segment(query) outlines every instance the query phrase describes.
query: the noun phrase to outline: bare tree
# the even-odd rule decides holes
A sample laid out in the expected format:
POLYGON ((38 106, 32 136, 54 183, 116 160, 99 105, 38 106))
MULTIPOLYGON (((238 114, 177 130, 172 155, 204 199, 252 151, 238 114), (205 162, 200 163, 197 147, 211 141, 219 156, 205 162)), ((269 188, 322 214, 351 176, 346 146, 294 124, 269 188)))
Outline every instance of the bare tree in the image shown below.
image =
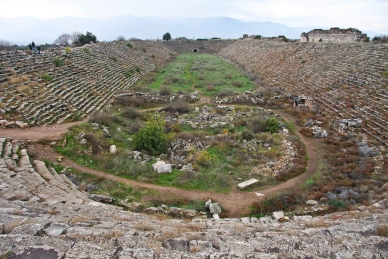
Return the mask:
POLYGON ((4 40, 0 40, 0 50, 5 50, 9 49, 10 50, 11 48, 11 44, 12 46, 11 42, 4 40))
POLYGON ((79 36, 83 34, 79 32, 74 32, 70 34, 70 40, 72 44, 77 43, 79 39, 79 36))
POLYGON ((63 34, 59 36, 54 42, 54 44, 65 45, 67 46, 70 45, 70 35, 68 34, 63 34))
POLYGON ((125 37, 121 35, 117 37, 117 40, 120 41, 125 41, 125 37))

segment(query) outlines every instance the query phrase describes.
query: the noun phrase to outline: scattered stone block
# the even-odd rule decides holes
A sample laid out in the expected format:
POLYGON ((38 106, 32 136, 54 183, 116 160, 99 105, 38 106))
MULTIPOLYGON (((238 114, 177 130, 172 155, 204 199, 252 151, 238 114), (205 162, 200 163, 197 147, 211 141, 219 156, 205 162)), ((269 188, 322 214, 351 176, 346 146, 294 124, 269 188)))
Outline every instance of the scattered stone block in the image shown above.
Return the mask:
POLYGON ((277 211, 272 213, 272 217, 277 220, 281 219, 279 218, 284 218, 284 212, 282 211, 277 211))
POLYGON ((219 204, 217 203, 213 203, 209 205, 209 209, 211 214, 220 214, 221 212, 221 208, 219 204))
POLYGON ((171 164, 166 164, 165 161, 159 161, 153 164, 152 165, 153 168, 155 172, 157 172, 159 174, 167 173, 171 173, 172 171, 171 164))
POLYGON ((117 148, 116 145, 111 145, 110 148, 110 152, 111 154, 115 154, 117 152, 117 148))
POLYGON ((319 202, 314 200, 308 200, 306 203, 306 205, 311 206, 318 206, 319 204, 319 202))
POLYGON ((70 226, 65 223, 58 222, 60 223, 52 223, 49 227, 44 230, 47 235, 53 237, 55 237, 63 234, 70 226))
POLYGON ((238 184, 238 186, 240 189, 244 189, 258 182, 258 180, 256 179, 251 179, 249 180, 238 184))

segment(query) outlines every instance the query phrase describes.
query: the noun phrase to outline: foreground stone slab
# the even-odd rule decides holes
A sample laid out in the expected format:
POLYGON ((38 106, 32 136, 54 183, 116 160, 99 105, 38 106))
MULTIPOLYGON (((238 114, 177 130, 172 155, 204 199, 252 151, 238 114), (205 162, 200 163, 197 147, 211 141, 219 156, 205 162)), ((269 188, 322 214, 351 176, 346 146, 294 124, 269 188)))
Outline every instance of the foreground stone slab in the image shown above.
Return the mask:
POLYGON ((258 182, 258 180, 256 179, 251 179, 249 180, 238 184, 238 187, 241 189, 247 188, 247 187, 252 185, 258 182))

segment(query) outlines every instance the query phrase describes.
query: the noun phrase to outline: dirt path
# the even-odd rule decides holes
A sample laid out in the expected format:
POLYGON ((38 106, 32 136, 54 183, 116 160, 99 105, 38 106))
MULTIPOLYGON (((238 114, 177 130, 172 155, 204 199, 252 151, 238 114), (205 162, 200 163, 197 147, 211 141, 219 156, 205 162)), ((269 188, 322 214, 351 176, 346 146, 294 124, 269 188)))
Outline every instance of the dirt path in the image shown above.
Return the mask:
POLYGON ((63 134, 67 132, 69 127, 83 123, 89 120, 87 119, 83 119, 85 120, 68 123, 60 124, 55 124, 48 126, 41 126, 22 129, 18 128, 8 128, 6 129, 0 128, 0 136, 5 137, 9 137, 15 139, 28 139, 32 141, 40 140, 45 138, 55 140, 60 138, 63 134))

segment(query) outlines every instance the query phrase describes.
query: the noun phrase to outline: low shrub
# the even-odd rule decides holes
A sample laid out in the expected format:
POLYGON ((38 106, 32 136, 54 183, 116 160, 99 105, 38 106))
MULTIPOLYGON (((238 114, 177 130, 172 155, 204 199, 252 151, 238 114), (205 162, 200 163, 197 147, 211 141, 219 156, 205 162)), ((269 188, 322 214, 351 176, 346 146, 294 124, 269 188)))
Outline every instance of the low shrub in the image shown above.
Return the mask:
POLYGON ((222 89, 218 94, 219 97, 223 97, 235 95, 236 94, 233 90, 229 89, 222 89))
POLYGON ((128 107, 124 109, 123 110, 121 113, 122 116, 126 118, 133 119, 139 118, 142 119, 143 117, 143 115, 138 111, 132 107, 128 107))
POLYGON ((127 45, 129 48, 133 48, 133 45, 131 43, 127 43, 127 45))
POLYGON ((190 112, 190 107, 189 107, 187 102, 180 100, 176 100, 167 106, 162 109, 162 111, 170 112, 171 113, 175 113, 177 112, 181 114, 188 113, 190 112))
POLYGON ((241 135, 241 139, 249 141, 250 140, 251 140, 255 138, 255 136, 253 132, 249 130, 246 130, 242 132, 241 135))
POLYGON ((103 125, 108 126, 112 123, 121 123, 121 121, 119 117, 114 115, 99 111, 96 111, 91 117, 89 121, 93 123, 97 123, 103 125))
POLYGON ((234 86, 239 88, 242 87, 242 82, 238 81, 235 81, 231 84, 234 86))
POLYGON ((162 96, 166 96, 171 95, 172 91, 170 87, 163 85, 162 85, 159 90, 159 94, 162 96))

